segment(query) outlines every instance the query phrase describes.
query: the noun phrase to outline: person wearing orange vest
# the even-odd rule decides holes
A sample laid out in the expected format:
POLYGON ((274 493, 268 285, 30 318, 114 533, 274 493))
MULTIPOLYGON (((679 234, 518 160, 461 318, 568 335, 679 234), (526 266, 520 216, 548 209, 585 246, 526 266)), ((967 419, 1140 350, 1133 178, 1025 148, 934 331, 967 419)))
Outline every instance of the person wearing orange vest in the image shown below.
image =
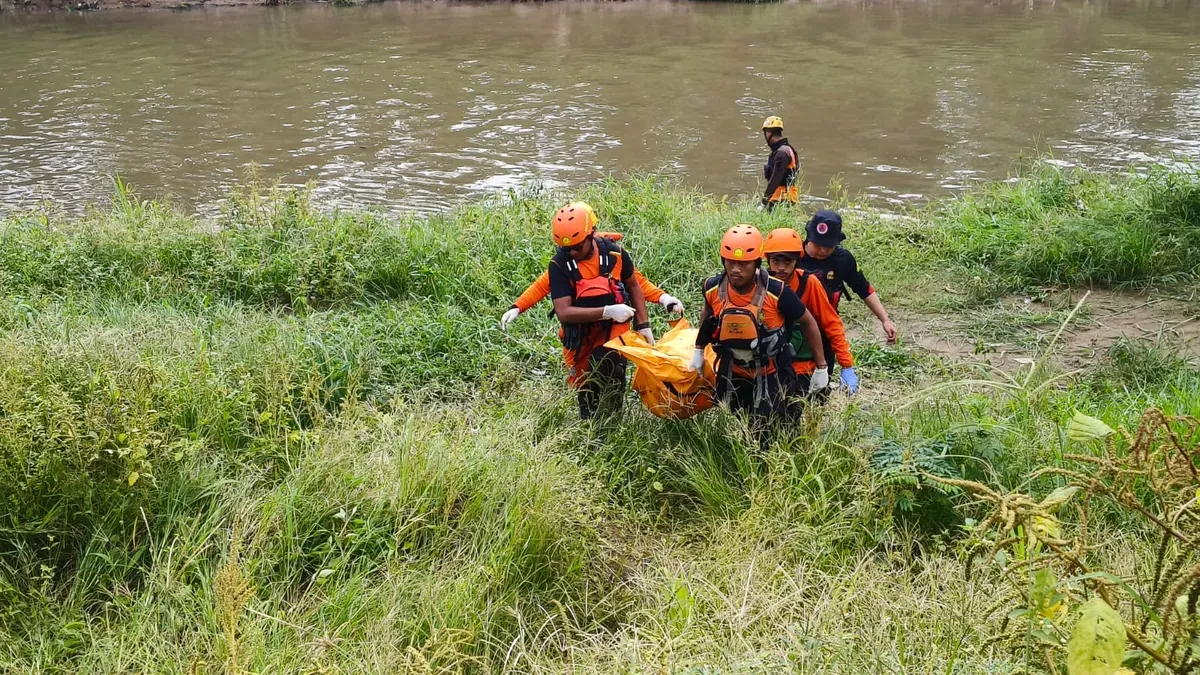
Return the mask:
POLYGON ((548 281, 555 314, 561 324, 560 333, 570 386, 577 390, 580 417, 586 421, 601 412, 619 412, 622 406, 626 379, 626 360, 620 353, 603 346, 611 339, 623 334, 632 328, 653 345, 654 339, 647 316, 644 293, 639 285, 633 282, 636 270, 631 256, 616 243, 595 234, 596 215, 587 203, 575 202, 562 207, 555 215, 552 226, 553 239, 558 249, 548 266, 548 281))
MULTIPOLYGON (((544 272, 520 294, 501 318, 500 326, 504 331, 519 316, 530 309, 550 294, 549 272, 544 272)), ((660 305, 669 312, 682 315, 684 311, 681 301, 666 293, 643 275, 640 270, 636 270, 634 276, 637 283, 642 289, 646 300, 660 305)), ((617 242, 624 238, 621 234, 613 232, 597 232, 595 236, 617 242)))
MULTIPOLYGON (((850 394, 857 393, 858 381, 853 369, 854 361, 841 319, 830 303, 826 291, 819 278, 798 267, 798 262, 803 252, 803 242, 798 232, 791 228, 776 228, 768 234, 764 246, 771 276, 784 281, 798 295, 817 321, 823 340, 823 345, 810 344, 800 333, 793 333, 791 343, 793 350, 793 368, 796 374, 795 388, 792 393, 806 394, 810 378, 815 368, 814 353, 824 350, 826 362, 831 364, 836 359, 841 369, 841 380, 850 394)), ((823 401, 829 392, 827 388, 819 398, 823 401)))
POLYGON ((793 205, 798 204, 798 188, 796 184, 799 173, 799 155, 783 135, 783 120, 776 116, 770 116, 763 122, 762 131, 766 142, 771 152, 768 162, 764 166, 764 177, 768 182, 759 208, 770 210, 784 201, 793 205))
MULTIPOLYGON (((723 273, 706 280, 703 287, 705 301, 690 367, 694 371, 703 367, 705 347, 711 345, 716 355, 716 399, 727 402, 732 412, 748 412, 757 428, 783 410, 785 380, 790 380, 792 373, 787 348, 792 330, 799 330, 811 344, 821 344, 819 326, 799 297, 780 280, 772 279, 761 266, 763 257, 763 236, 754 226, 736 225, 724 234, 720 245, 723 273)), ((815 367, 810 377, 809 391, 814 393, 828 386, 828 371, 823 349, 813 354, 815 367)))

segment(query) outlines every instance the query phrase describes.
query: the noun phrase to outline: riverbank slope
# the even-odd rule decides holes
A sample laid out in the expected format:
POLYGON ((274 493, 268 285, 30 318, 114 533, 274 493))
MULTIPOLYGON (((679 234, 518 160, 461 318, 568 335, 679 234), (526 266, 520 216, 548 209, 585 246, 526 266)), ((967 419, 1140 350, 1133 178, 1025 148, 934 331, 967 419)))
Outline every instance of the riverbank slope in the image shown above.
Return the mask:
MULTIPOLYGON (((657 421, 631 399, 624 420, 604 430, 579 424, 563 382, 553 324, 540 305, 503 333, 496 320, 551 254, 545 226, 561 196, 533 194, 461 207, 448 215, 404 218, 320 210, 301 192, 238 191, 214 227, 119 187, 110 207, 78 220, 31 212, 0 224, 0 672, 614 672, 717 666, 725 672, 798 672, 999 671, 1042 666, 1049 651, 994 638, 1011 629, 1002 561, 981 561, 957 546, 965 519, 982 516, 970 497, 928 484, 921 471, 1045 495, 1058 485, 1053 477, 1026 478, 1040 467, 1077 467, 1063 430, 1077 409, 1115 426, 1134 427, 1145 408, 1200 415, 1194 310, 1200 243, 1200 175, 1107 176, 1040 166, 1012 184, 997 183, 900 218, 867 208, 846 208, 848 243, 900 322, 901 344, 883 347, 860 302, 845 305, 864 391, 851 401, 840 395, 757 457, 739 422, 716 410, 686 422, 657 421), (1023 374, 1024 388, 979 385, 1005 382, 1002 372, 1023 374), (1103 298, 1072 311, 1087 289, 1104 289, 1103 298), (1093 331, 1131 324, 1128 339, 1093 331), (956 347, 940 351, 920 343, 922 334, 956 347)), ((620 231, 640 268, 698 315, 701 280, 715 269, 718 235, 733 222, 795 227, 804 215, 721 202, 654 178, 631 176, 582 189, 608 229, 620 231)), ((1089 521, 1109 542, 1088 555, 1089 565, 1124 575, 1154 560, 1157 541, 1108 512, 1089 521)), ((667 317, 653 309, 656 333, 667 317)))

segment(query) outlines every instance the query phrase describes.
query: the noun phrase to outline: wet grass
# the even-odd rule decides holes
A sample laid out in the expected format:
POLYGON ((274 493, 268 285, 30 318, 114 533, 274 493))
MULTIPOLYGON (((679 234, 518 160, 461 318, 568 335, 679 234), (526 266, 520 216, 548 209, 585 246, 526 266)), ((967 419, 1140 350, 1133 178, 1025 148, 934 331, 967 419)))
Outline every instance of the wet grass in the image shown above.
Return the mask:
MULTIPOLYGON (((1114 425, 1132 422, 1150 404, 1178 414, 1200 414, 1200 378, 1165 347, 1123 344, 1071 386, 1051 387, 1039 394, 953 389, 898 410, 930 383, 961 376, 953 365, 906 347, 857 346, 865 392, 852 402, 841 397, 776 438, 762 457, 738 421, 716 410, 686 423, 657 421, 631 401, 623 420, 606 430, 579 424, 562 380, 552 322, 539 307, 503 334, 495 321, 551 254, 543 235, 556 198, 532 192, 426 219, 321 211, 300 194, 235 193, 217 225, 200 224, 162 204, 140 201, 121 186, 111 208, 76 221, 31 214, 0 223, 0 659, 0 672, 222 672, 236 665, 250 672, 593 672, 712 669, 728 672, 1009 672, 1024 660, 989 643, 997 579, 973 574, 954 547, 954 523, 973 507, 919 485, 904 457, 919 457, 941 470, 1016 487, 1031 468, 1064 462, 1063 424, 1077 407, 1114 425)), ((923 307, 936 287, 965 288, 976 275, 1008 275, 1011 263, 984 245, 1011 246, 1004 232, 944 233, 977 223, 984 201, 1015 224, 1018 198, 1051 188, 1017 183, 899 220, 864 210, 847 219, 853 249, 887 300, 923 307)), ((732 221, 777 226, 802 220, 793 213, 757 214, 749 204, 722 204, 651 177, 604 181, 583 192, 609 228, 623 232, 639 267, 697 314, 701 279, 714 269, 713 242, 732 221)), ((1176 231, 1155 241, 1159 263, 1149 267, 1080 267, 1087 275, 1055 278, 1027 252, 1018 283, 1188 283, 1190 235, 1176 231)), ((1088 192, 1099 227, 1119 226, 1118 206, 1171 201, 1146 191, 1196 181, 1187 176, 1134 178, 1088 192)), ((1057 233, 1052 209, 1036 216, 1046 232, 1057 233)), ((1076 250, 1075 260, 1103 260, 1103 252, 1076 250)), ((1001 320, 982 327, 1008 332, 1001 320)))

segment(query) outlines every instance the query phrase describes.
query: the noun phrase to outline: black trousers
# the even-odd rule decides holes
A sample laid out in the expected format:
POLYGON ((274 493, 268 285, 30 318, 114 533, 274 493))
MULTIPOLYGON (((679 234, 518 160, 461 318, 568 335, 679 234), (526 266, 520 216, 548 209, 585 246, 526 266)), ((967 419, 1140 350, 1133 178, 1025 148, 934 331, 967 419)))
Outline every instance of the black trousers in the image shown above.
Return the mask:
POLYGON ((787 419, 793 423, 798 423, 802 418, 807 407, 811 405, 822 405, 828 401, 832 391, 832 387, 827 387, 814 394, 809 394, 808 389, 811 382, 811 375, 795 375, 788 388, 787 399, 785 403, 787 419))
POLYGON ((606 347, 597 347, 592 353, 589 360, 588 369, 577 393, 580 418, 584 420, 590 419, 601 413, 612 414, 620 412, 623 406, 626 384, 627 360, 620 353, 606 347))
POLYGON ((746 378, 732 375, 728 387, 728 401, 730 409, 734 414, 747 416, 751 431, 758 444, 760 453, 765 453, 770 443, 770 431, 773 424, 778 422, 785 412, 785 386, 777 373, 763 377, 764 392, 757 403, 755 402, 757 382, 755 378, 746 378))
POLYGON ((813 394, 809 394, 808 390, 811 383, 811 375, 796 375, 788 392, 789 399, 804 399, 812 403, 823 404, 828 401, 833 390, 833 386, 828 386, 813 394))

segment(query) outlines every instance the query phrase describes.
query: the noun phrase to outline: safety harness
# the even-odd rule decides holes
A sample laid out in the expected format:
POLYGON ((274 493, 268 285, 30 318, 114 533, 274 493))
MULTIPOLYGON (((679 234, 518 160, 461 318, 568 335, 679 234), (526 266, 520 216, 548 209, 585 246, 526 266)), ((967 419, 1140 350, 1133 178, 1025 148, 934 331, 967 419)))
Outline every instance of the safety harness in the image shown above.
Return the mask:
POLYGON ((717 356, 716 367, 716 397, 726 403, 732 391, 732 374, 734 365, 754 372, 755 380, 754 409, 758 407, 766 396, 766 369, 775 359, 777 376, 781 377, 791 371, 790 351, 785 326, 775 329, 768 329, 763 322, 763 308, 771 279, 765 270, 759 268, 755 280, 755 292, 748 306, 735 306, 730 299, 728 275, 722 274, 718 283, 717 298, 721 308, 720 312, 708 320, 713 323, 700 329, 711 336, 711 343, 717 356))

